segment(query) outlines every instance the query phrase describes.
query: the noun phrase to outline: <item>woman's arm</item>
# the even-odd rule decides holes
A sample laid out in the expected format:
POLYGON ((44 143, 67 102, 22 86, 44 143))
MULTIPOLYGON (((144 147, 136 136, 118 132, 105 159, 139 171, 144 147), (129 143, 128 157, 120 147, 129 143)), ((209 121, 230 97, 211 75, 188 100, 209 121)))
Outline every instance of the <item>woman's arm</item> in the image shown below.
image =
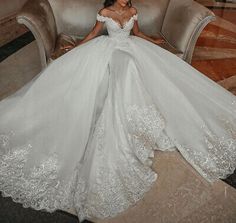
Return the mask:
MULTIPOLYGON (((153 43, 158 44, 165 42, 166 41, 162 38, 153 38, 146 35, 142 32, 141 32, 139 28, 138 22, 139 21, 135 20, 134 25, 132 30, 134 35, 149 41, 153 43)), ((137 11, 134 7, 133 9, 133 13, 134 15, 137 14, 137 11)))
MULTIPOLYGON (((91 31, 76 45, 80 45, 82 44, 89 41, 98 36, 99 33, 102 29, 104 24, 105 23, 97 20, 96 19, 96 23, 91 31)), ((98 12, 99 15, 106 16, 106 9, 104 8, 102 9, 98 12)))
POLYGON ((88 41, 93 39, 93 38, 97 37, 100 31, 102 30, 103 26, 103 22, 97 21, 96 22, 96 23, 91 31, 76 45, 80 45, 88 41))
MULTIPOLYGON (((159 44, 164 42, 166 41, 162 38, 155 38, 155 39, 146 35, 140 31, 134 31, 134 27, 133 29, 133 33, 134 35, 149 41, 155 44, 159 44)), ((138 21, 134 22, 137 23, 137 22, 138 21)))

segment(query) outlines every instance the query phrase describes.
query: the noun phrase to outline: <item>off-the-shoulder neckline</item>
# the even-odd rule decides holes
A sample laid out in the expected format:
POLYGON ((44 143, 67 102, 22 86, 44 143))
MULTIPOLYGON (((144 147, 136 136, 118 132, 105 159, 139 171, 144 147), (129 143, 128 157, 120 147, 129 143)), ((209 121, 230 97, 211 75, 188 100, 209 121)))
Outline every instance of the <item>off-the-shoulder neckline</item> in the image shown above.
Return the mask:
POLYGON ((115 23, 122 29, 124 29, 124 28, 126 25, 128 23, 133 19, 138 16, 138 13, 137 13, 132 16, 122 24, 119 22, 110 17, 101 15, 98 13, 97 12, 97 16, 99 16, 105 19, 107 19, 111 20, 115 23))

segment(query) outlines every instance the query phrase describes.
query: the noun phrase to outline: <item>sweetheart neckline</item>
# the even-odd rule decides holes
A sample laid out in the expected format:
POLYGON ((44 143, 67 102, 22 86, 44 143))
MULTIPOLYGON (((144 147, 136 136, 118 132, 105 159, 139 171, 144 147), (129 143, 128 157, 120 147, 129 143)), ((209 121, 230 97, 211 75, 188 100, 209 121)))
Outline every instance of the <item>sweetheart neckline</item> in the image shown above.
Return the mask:
POLYGON ((110 17, 106 16, 103 16, 99 14, 98 15, 104 18, 110 19, 112 21, 116 24, 117 24, 119 28, 123 30, 128 23, 133 19, 134 19, 135 16, 137 16, 137 14, 135 14, 132 16, 122 24, 119 22, 110 17))

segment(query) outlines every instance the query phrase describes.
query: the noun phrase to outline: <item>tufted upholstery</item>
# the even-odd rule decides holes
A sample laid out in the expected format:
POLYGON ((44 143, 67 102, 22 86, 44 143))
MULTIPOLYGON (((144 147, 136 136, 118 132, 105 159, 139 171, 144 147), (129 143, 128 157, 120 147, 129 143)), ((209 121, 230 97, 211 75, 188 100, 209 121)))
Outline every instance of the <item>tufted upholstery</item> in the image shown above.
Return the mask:
MULTIPOLYGON (((133 5, 138 9, 139 15, 139 26, 143 32, 151 36, 162 36, 166 39, 167 43, 160 45, 164 48, 174 53, 188 62, 191 62, 193 50, 197 39, 201 31, 210 21, 214 19, 214 15, 211 11, 192 0, 133 0, 133 5)), ((59 35, 61 33, 81 38, 89 32, 94 24, 97 11, 102 8, 103 0, 28 0, 16 18, 18 22, 26 25, 33 33, 38 43, 41 59, 42 67, 47 66, 56 48, 56 42, 59 35)), ((105 34, 105 30, 104 28, 103 34, 105 34)))

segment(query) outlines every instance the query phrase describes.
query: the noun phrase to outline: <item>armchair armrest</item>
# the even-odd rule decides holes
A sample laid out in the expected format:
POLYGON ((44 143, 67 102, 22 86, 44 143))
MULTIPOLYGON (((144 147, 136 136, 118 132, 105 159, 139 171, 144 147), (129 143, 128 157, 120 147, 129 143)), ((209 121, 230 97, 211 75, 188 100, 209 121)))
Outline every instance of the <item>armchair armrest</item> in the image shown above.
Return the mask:
POLYGON ((37 42, 39 50, 41 61, 42 67, 46 67, 47 65, 48 60, 53 50, 54 50, 57 36, 56 26, 54 17, 52 9, 48 1, 46 0, 28 0, 19 13, 18 12, 17 19, 18 23, 23 24, 32 32, 37 42))
POLYGON ((211 21, 215 20, 215 16, 214 13, 198 3, 192 0, 171 0, 167 10, 164 20, 161 32, 162 34, 170 44, 183 53, 183 58, 186 62, 191 63, 192 56, 196 42, 201 32, 206 25, 211 21))

